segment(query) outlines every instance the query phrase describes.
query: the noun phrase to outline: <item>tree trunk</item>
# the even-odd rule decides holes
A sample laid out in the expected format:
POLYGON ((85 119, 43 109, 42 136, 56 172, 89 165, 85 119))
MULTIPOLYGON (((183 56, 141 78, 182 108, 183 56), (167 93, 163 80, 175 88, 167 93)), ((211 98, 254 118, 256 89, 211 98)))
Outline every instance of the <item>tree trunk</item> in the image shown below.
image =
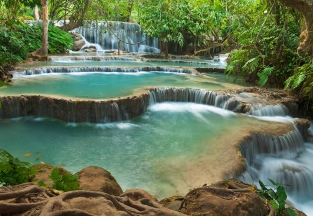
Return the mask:
POLYGON ((165 59, 168 59, 169 58, 168 49, 168 42, 165 42, 165 59))
POLYGON ((48 51, 48 13, 48 0, 41 0, 42 12, 42 45, 39 49, 32 53, 35 56, 42 60, 45 59, 47 59, 48 51))
POLYGON ((278 1, 287 6, 297 10, 303 15, 305 23, 305 29, 300 35, 300 43, 298 47, 298 51, 299 55, 303 56, 308 55, 312 57, 313 59, 313 4, 311 0, 304 0, 306 1, 300 0, 280 0, 278 1))
POLYGON ((34 18, 37 22, 39 19, 39 12, 37 4, 34 8, 34 18))

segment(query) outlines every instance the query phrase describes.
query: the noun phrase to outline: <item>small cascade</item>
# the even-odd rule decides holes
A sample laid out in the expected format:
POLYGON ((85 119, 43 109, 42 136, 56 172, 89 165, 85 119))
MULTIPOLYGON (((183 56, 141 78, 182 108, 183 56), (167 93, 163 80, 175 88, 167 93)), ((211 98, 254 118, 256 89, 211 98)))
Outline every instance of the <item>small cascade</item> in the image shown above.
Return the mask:
POLYGON ((307 164, 304 164, 297 161, 282 159, 272 158, 268 158, 262 162, 262 169, 260 170, 259 177, 261 179, 265 179, 269 178, 277 182, 282 184, 286 184, 291 185, 286 187, 289 196, 296 197, 298 202, 308 201, 309 199, 313 199, 313 171, 312 167, 307 164))
POLYGON ((56 56, 51 56, 53 57, 49 57, 49 60, 53 62, 57 62, 72 61, 136 61, 136 59, 134 58, 121 57, 111 56, 66 56, 62 57, 56 56))
POLYGON ((103 51, 102 47, 98 44, 96 43, 92 43, 88 42, 84 36, 81 36, 82 40, 84 41, 84 45, 81 47, 80 51, 88 51, 86 52, 94 51, 98 52, 99 51, 103 51), (94 50, 89 50, 92 49, 94 50))
POLYGON ((138 72, 165 72, 180 73, 193 74, 197 73, 194 70, 181 68, 177 68, 157 67, 55 67, 51 68, 36 68, 14 73, 13 76, 15 78, 19 77, 21 75, 30 75, 52 73, 57 73, 88 72, 122 72, 126 73, 129 72, 133 73, 138 72))
POLYGON ((251 138, 246 140, 241 144, 240 149, 242 155, 246 160, 247 171, 240 176, 239 179, 244 182, 258 185, 258 181, 260 180, 266 184, 269 184, 268 179, 271 179, 278 183, 290 185, 285 188, 292 204, 298 203, 302 204, 313 199, 313 169, 311 165, 313 161, 312 143, 305 144, 299 131, 296 129, 282 136, 274 136, 262 134, 253 134, 251 138))
POLYGON ((257 104, 259 105, 254 107, 253 108, 248 114, 250 114, 256 116, 287 116, 289 113, 288 109, 283 105, 277 104, 279 105, 270 105, 262 106, 261 104, 257 104))
POLYGON ((147 54, 145 53, 154 54, 159 54, 161 52, 160 49, 146 45, 140 45, 138 49, 138 53, 140 53, 147 54))
POLYGON ((275 136, 263 134, 253 134, 251 139, 245 141, 241 144, 240 148, 242 155, 246 160, 248 164, 252 165, 255 161, 256 158, 261 157, 273 156, 275 157, 291 159, 296 157, 305 150, 304 143, 301 135, 297 129, 288 133, 282 136, 275 136))
MULTIPOLYGON (((112 109, 116 111, 115 112, 116 115, 112 117, 114 118, 113 120, 114 122, 119 121, 117 122, 122 121, 122 119, 121 115, 122 117, 118 104, 114 102, 112 104, 112 109)), ((113 114, 114 112, 114 111, 112 112, 113 114)))
POLYGON ((86 40, 92 43, 99 44, 103 49, 114 50, 118 49, 118 38, 127 43, 120 43, 120 49, 129 52, 133 53, 137 53, 139 49, 140 45, 145 45, 157 49, 158 47, 158 38, 152 38, 146 37, 141 28, 140 25, 131 23, 110 21, 108 22, 85 22, 84 26, 74 29, 73 31, 78 33, 85 37, 86 40), (138 44, 130 45, 134 43, 138 43, 138 44), (142 41, 140 44, 137 42, 141 42, 142 41))
POLYGON ((192 102, 202 104, 210 105, 221 108, 231 110, 236 110, 237 106, 241 104, 241 101, 236 101, 231 95, 225 94, 219 94, 215 92, 202 89, 177 88, 158 88, 149 90, 150 98, 150 105, 157 103, 168 101, 179 102, 192 102))

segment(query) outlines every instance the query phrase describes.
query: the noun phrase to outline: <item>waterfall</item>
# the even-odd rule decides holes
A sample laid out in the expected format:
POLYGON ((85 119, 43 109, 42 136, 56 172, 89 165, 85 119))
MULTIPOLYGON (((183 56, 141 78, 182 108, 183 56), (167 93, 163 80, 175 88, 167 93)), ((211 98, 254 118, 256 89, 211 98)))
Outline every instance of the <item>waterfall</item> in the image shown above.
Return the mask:
MULTIPOLYGON (((313 198, 313 169, 311 165, 313 162, 313 147, 312 143, 304 143, 300 132, 296 129, 282 136, 274 136, 262 134, 253 134, 251 138, 246 140, 241 143, 240 150, 242 155, 245 159, 247 168, 247 171, 240 176, 239 179, 244 182, 258 184, 259 179, 266 184, 269 183, 267 179, 271 179, 278 183, 288 185, 285 188, 290 199, 291 204, 304 204, 304 208, 307 208, 305 202, 310 202, 313 198)), ((301 210, 301 206, 297 208, 301 210)))
POLYGON ((118 121, 122 121, 121 113, 119 107, 117 103, 113 102, 112 105, 112 107, 115 111, 116 117, 112 119, 114 119, 114 122, 118 121))
POLYGON ((53 62, 68 61, 138 61, 134 58, 126 57, 108 56, 61 56, 63 57, 55 56, 51 56, 53 57, 49 57, 49 60, 53 62))
POLYGON ((287 116, 289 113, 288 109, 283 105, 269 105, 263 106, 260 104, 258 104, 258 106, 253 108, 253 110, 251 110, 249 114, 256 116, 287 116))
POLYGON ((150 100, 150 105, 157 103, 168 101, 179 102, 192 102, 202 104, 211 105, 217 107, 234 111, 239 107, 242 101, 237 100, 228 94, 219 94, 215 92, 207 90, 201 89, 179 88, 157 88, 149 90, 150 100))
POLYGON ((282 136, 274 136, 262 134, 253 134, 251 139, 245 141, 241 144, 240 148, 242 156, 244 157, 249 165, 253 165, 256 158, 270 156, 282 158, 286 158, 291 159, 297 157, 300 153, 304 151, 305 147, 304 146, 304 142, 301 135, 297 129, 288 133, 282 136))
POLYGON ((145 52, 147 51, 155 53, 155 52, 159 53, 158 46, 158 38, 150 38, 145 35, 142 30, 140 25, 131 23, 111 21, 107 22, 88 22, 86 21, 83 26, 79 27, 72 31, 77 32, 86 38, 86 40, 92 43, 98 44, 104 49, 118 49, 118 41, 117 37, 126 43, 120 43, 120 49, 129 52, 133 52, 137 53, 140 47, 140 52, 145 52), (142 43, 133 45, 127 44, 128 43, 136 43, 142 41, 142 43), (113 35, 112 30, 114 33, 113 35))
POLYGON ((130 73, 146 71, 147 72, 151 71, 153 72, 157 71, 158 72, 164 72, 181 73, 192 74, 196 74, 196 73, 193 69, 178 68, 156 67, 55 67, 51 68, 35 68, 27 70, 25 70, 21 72, 15 72, 13 75, 14 79, 22 75, 33 75, 37 74, 56 73, 62 73, 83 72, 125 72, 123 73, 132 72, 130 73))
POLYGON ((88 42, 84 36, 81 36, 81 37, 85 44, 84 44, 80 50, 81 51, 85 51, 83 50, 90 49, 92 47, 97 51, 101 51, 103 50, 101 46, 97 43, 92 43, 88 42))

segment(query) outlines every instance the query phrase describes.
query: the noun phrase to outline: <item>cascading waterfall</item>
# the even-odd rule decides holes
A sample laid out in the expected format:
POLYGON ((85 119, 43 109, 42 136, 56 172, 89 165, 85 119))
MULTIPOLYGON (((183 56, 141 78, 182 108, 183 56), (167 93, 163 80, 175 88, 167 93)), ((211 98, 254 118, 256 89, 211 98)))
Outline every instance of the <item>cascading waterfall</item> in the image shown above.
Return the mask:
POLYGON ((249 114, 256 116, 287 116, 289 113, 287 108, 283 105, 270 105, 262 106, 260 103, 259 105, 258 103, 257 108, 252 109, 249 114))
POLYGON ((145 72, 153 71, 166 72, 178 73, 195 74, 194 70, 179 68, 156 67, 155 67, 55 67, 51 68, 35 68, 18 72, 13 74, 14 78, 15 78, 21 75, 34 75, 52 73, 61 73, 82 72, 125 72, 123 73, 131 72, 131 73, 144 71, 145 72))
POLYGON ((150 98, 150 105, 152 105, 156 103, 168 101, 181 102, 191 102, 203 104, 211 105, 222 108, 229 109, 234 108, 226 105, 228 105, 227 101, 231 98, 231 96, 226 94, 218 94, 215 92, 202 89, 177 88, 157 88, 155 89, 151 89, 149 90, 150 98))
MULTIPOLYGON (((295 125, 295 130, 281 136, 277 136, 262 134, 254 134, 248 139, 243 141, 240 147, 241 154, 246 160, 247 171, 237 178, 247 183, 257 184, 260 178, 264 183, 269 178, 279 183, 292 185, 290 187, 286 187, 291 203, 295 203, 307 201, 313 199, 313 168, 309 165, 313 163, 313 147, 312 143, 304 143, 302 136, 295 125)), ((160 88, 156 89, 150 89, 149 94, 149 99, 150 105, 157 103, 168 101, 185 102, 192 102, 210 105, 230 110, 236 111, 240 110, 241 105, 246 102, 240 97, 236 97, 225 94, 219 94, 215 92, 199 89, 173 88, 160 88)), ((257 116, 257 118, 262 118, 270 115, 272 119, 278 117, 280 121, 291 124, 292 121, 290 117, 284 117, 288 115, 288 109, 283 105, 261 105, 261 103, 251 104, 248 110, 245 110, 248 115, 257 116)))
POLYGON ((118 49, 118 38, 127 43, 121 43, 120 44, 120 49, 129 52, 133 52, 137 53, 139 51, 141 52, 158 53, 160 52, 158 48, 158 38, 148 38, 143 32, 140 25, 131 23, 110 21, 108 22, 85 22, 84 26, 74 29, 73 31, 77 32, 86 38, 88 42, 99 44, 102 48, 107 50, 118 49), (127 44, 130 43, 137 43, 141 41, 143 41, 142 43, 133 45, 127 44), (113 35, 112 30, 114 33, 113 35))
POLYGON ((101 51, 103 50, 101 46, 97 43, 92 43, 88 42, 84 36, 81 36, 82 40, 86 43, 81 47, 80 51, 82 51, 91 47, 95 47, 93 48, 97 51, 101 51))
MULTIPOLYGON (((247 183, 258 185, 258 179, 269 185, 268 179, 271 179, 278 183, 290 185, 285 187, 289 197, 290 204, 296 205, 298 209, 308 212, 313 212, 309 204, 305 204, 312 201, 313 197, 313 169, 311 165, 313 162, 313 152, 312 143, 305 143, 300 133, 294 125, 295 130, 284 135, 280 136, 274 136, 262 134, 253 134, 251 138, 242 142, 240 148, 242 155, 246 161, 247 171, 240 176, 239 179, 247 183)), ((282 107, 268 106, 266 112, 257 112, 257 115, 270 116, 281 114, 282 116, 286 115, 285 108, 281 109, 282 107)), ((286 117, 285 122, 290 124, 290 118, 286 117)), ((280 117, 280 121, 284 118, 280 117)))

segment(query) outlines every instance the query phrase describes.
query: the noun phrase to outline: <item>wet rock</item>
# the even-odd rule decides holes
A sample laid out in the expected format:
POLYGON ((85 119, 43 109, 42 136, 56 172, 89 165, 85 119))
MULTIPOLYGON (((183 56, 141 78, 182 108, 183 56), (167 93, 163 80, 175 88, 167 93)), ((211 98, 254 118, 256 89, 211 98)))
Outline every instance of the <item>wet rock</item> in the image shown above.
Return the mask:
POLYGON ((231 179, 231 180, 219 182, 210 186, 208 186, 197 188, 189 192, 186 196, 184 202, 182 206, 184 208, 187 215, 218 215, 231 216, 235 215, 256 216, 265 216, 269 214, 269 210, 265 201, 254 192, 255 188, 250 185, 245 184, 237 181, 238 180, 231 179))
POLYGON ((82 37, 80 34, 73 32, 72 31, 71 35, 74 41, 73 44, 72 50, 75 51, 79 51, 86 43, 86 42, 82 37))
POLYGON ((91 166, 85 168, 77 173, 79 176, 80 183, 79 186, 82 190, 93 191, 97 191, 104 192, 111 195, 115 195, 117 196, 121 194, 123 192, 120 186, 110 172, 107 171, 100 167, 95 166, 91 166))
POLYGON ((166 198, 158 202, 160 203, 160 204, 169 209, 182 212, 183 213, 185 213, 185 209, 181 209, 181 206, 184 200, 184 197, 180 196, 174 196, 172 197, 166 198))
POLYGON ((294 122, 294 123, 296 127, 305 139, 307 138, 309 134, 308 135, 308 130, 310 126, 311 123, 310 122, 308 119, 296 119, 294 122))
POLYGON ((134 201, 138 201, 138 200, 146 198, 147 199, 154 200, 152 201, 157 201, 156 197, 150 194, 146 191, 141 189, 131 189, 127 190, 120 195, 120 197, 127 197, 132 200, 134 201))

